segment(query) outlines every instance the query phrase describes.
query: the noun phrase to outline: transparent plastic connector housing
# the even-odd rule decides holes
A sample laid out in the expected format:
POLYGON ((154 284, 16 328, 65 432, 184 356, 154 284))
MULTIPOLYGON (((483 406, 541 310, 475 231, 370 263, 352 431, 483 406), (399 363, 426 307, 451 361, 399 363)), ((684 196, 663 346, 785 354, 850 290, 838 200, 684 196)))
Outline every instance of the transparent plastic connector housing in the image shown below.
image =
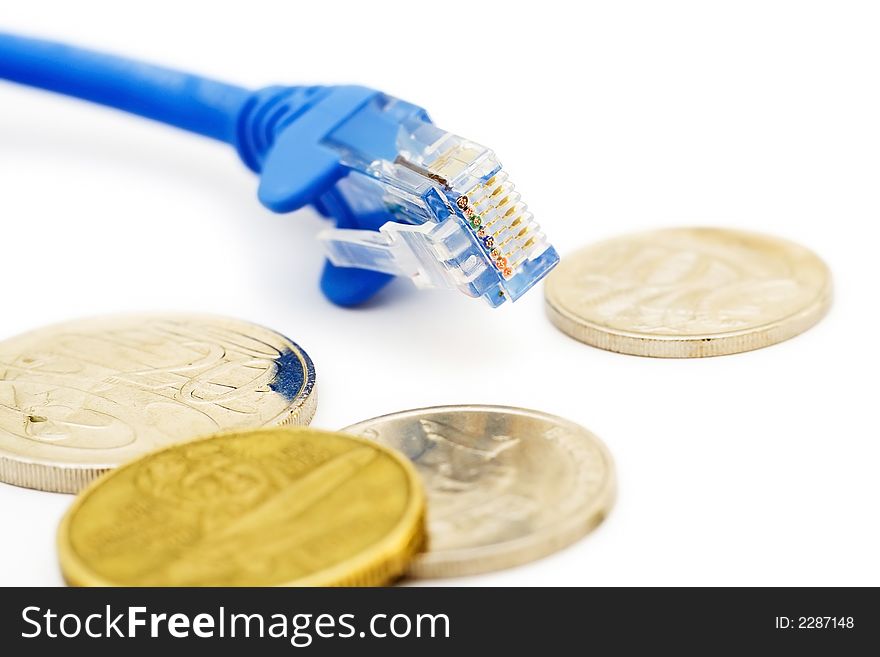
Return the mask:
POLYGON ((319 234, 330 261, 339 266, 367 269, 410 278, 419 288, 456 288, 472 297, 483 297, 493 308, 508 300, 515 301, 551 270, 559 258, 502 169, 492 150, 437 128, 420 111, 405 115, 410 105, 390 98, 381 111, 398 114, 395 158, 374 158, 349 146, 342 135, 328 144, 339 151, 349 172, 335 187, 353 213, 366 216, 392 216, 377 230, 328 229, 319 234))

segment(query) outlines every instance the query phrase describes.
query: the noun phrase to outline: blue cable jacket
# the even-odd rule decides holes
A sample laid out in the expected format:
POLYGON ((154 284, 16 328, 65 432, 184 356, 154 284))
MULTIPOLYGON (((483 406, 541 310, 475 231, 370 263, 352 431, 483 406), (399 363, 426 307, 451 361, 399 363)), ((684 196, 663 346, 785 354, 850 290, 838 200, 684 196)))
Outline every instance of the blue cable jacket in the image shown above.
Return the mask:
POLYGON ((0 78, 112 107, 228 143, 235 144, 237 122, 240 112, 252 93, 247 89, 168 69, 52 42, 0 33, 0 78))
MULTIPOLYGON (((351 118, 378 92, 358 87, 282 86, 268 87, 255 91, 145 63, 43 40, 22 37, 0 32, 0 78, 108 106, 231 144, 248 167, 261 174, 260 200, 275 212, 288 212, 310 202, 345 227, 376 229, 378 222, 369 218, 364 226, 344 203, 331 212, 322 195, 330 197, 327 187, 342 171, 342 165, 318 143, 335 124, 351 118), (273 152, 276 160, 267 178, 264 164, 273 152), (280 134, 289 133, 282 149, 274 148, 280 134), (321 104, 321 112, 309 111, 321 104)), ((361 269, 336 267, 327 261, 320 285, 331 301, 344 306, 354 306, 368 299, 394 277, 361 269)), ((377 136, 387 133, 382 123, 377 130, 362 131, 359 137, 374 145, 377 136)))

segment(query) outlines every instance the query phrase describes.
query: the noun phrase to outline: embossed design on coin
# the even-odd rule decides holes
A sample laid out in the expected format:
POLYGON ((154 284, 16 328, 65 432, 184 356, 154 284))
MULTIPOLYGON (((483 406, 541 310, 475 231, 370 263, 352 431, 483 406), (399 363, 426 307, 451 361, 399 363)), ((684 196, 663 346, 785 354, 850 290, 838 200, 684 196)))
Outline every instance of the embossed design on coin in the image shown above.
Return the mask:
POLYGON ((353 436, 304 428, 276 428, 224 434, 170 447, 116 469, 83 492, 66 515, 59 530, 59 556, 64 577, 71 585, 180 586, 365 586, 386 584, 404 572, 413 554, 424 545, 424 495, 417 473, 405 458, 381 446, 353 436))
POLYGON ((559 329, 582 342, 608 350, 637 355, 661 357, 700 357, 730 354, 764 347, 794 337, 819 321, 829 308, 832 294, 831 275, 826 265, 811 251, 788 241, 752 233, 710 228, 680 228, 626 236, 587 247, 564 259, 547 280, 544 291, 548 316, 559 329))
POLYGON ((289 423, 307 425, 315 411, 314 368, 309 358, 295 343, 268 329, 238 320, 210 316, 150 315, 88 319, 38 330, 0 343, 0 480, 22 486, 60 492, 75 492, 101 472, 156 448, 223 430, 289 423))
POLYGON ((428 501, 428 551, 415 557, 408 574, 425 578, 473 574, 509 567, 542 557, 574 542, 602 521, 613 503, 615 484, 612 460, 602 443, 586 429, 564 419, 530 410, 490 406, 449 406, 406 411, 361 422, 343 431, 358 434, 404 453, 413 461, 425 484, 428 501))

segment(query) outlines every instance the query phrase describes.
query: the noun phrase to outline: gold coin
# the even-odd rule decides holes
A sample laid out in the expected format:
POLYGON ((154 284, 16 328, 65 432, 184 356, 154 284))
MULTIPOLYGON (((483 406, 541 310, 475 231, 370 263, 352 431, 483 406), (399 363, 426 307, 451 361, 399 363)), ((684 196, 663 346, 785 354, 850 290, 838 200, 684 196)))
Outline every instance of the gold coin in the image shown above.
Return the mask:
POLYGON ((539 558, 566 547, 595 528, 609 512, 615 498, 615 479, 612 459, 602 442, 585 428, 562 418, 531 410, 507 407, 474 405, 427 408, 396 413, 358 423, 344 430, 400 451, 413 461, 424 483, 428 500, 428 549, 415 557, 407 573, 413 577, 428 578, 470 575, 514 566, 539 558))
POLYGON ((220 431, 283 424, 309 424, 316 408, 315 370, 307 354, 288 338, 268 329, 235 319, 193 315, 139 315, 81 320, 39 330, 0 343, 0 480, 16 485, 57 492, 76 492, 102 472, 157 448, 220 431))
POLYGON ((724 355, 756 349, 789 339, 813 326, 829 310, 832 294, 831 274, 824 262, 810 250, 788 241, 755 233, 711 228, 679 228, 636 234, 592 245, 569 256, 549 275, 545 287, 546 312, 554 325, 575 339, 607 350, 643 356, 686 358, 724 355))
POLYGON ((167 448, 107 473, 79 496, 59 528, 60 566, 68 584, 84 586, 380 586, 400 575, 424 541, 424 499, 417 473, 405 458, 374 443, 348 435, 303 428, 279 428, 224 434, 167 448))

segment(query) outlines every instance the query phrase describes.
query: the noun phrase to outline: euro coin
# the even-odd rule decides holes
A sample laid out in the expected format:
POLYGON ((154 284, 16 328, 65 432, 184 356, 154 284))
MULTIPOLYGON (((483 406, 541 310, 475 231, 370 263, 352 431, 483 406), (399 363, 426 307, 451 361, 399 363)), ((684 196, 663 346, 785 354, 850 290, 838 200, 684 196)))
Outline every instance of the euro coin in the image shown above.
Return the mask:
POLYGON ((58 536, 62 572, 68 584, 96 586, 365 586, 386 584, 401 574, 424 541, 424 497, 417 474, 405 458, 377 444, 348 435, 303 428, 276 428, 224 434, 169 447, 107 473, 82 493, 62 521, 58 536))
POLYGON ((603 443, 585 428, 561 418, 531 410, 494 406, 448 406, 405 411, 362 422, 344 429, 406 454, 412 460, 422 478, 428 500, 428 549, 414 558, 407 574, 417 578, 433 578, 475 574, 515 566, 550 554, 578 540, 598 525, 610 510, 616 493, 613 462, 603 443))
POLYGON ((75 492, 104 471, 163 446, 221 431, 284 424, 309 424, 316 408, 315 371, 309 356, 291 340, 271 330, 241 320, 197 315, 138 315, 81 320, 38 330, 0 343, 0 481, 53 492, 75 492))
POLYGON ((552 323, 568 335, 587 344, 615 352, 654 357, 687 358, 724 355, 761 348, 794 337, 817 323, 829 309, 832 295, 831 275, 825 263, 812 251, 786 240, 753 233, 711 228, 677 228, 626 236, 587 247, 569 256, 549 275, 545 287, 546 310, 552 323))

